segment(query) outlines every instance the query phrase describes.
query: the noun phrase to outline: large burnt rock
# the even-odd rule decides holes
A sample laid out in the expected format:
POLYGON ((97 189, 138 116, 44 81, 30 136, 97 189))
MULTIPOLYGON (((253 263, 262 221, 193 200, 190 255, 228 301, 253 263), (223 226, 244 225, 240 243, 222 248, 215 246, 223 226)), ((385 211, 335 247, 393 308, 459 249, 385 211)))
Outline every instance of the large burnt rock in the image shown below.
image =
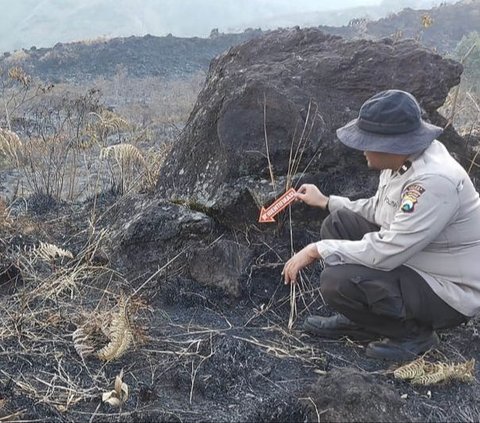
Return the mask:
MULTIPOLYGON (((162 196, 199 208, 228 227, 245 226, 256 222, 260 207, 274 198, 292 182, 297 183, 301 179, 317 183, 328 193, 340 193, 354 197, 371 194, 376 184, 376 177, 367 170, 362 156, 336 142, 335 130, 357 116, 361 104, 378 91, 392 88, 403 89, 415 94, 425 111, 425 118, 438 124, 445 123, 436 111, 443 103, 451 87, 459 83, 462 66, 422 47, 412 40, 395 43, 389 39, 376 42, 367 40, 347 41, 311 28, 274 31, 262 37, 233 48, 212 62, 205 86, 199 96, 183 136, 175 146, 160 173, 157 190, 162 196)), ((312 223, 311 215, 303 220, 312 223)))
POLYGON ((192 250, 189 256, 188 265, 189 272, 191 277, 204 285, 217 287, 221 289, 232 297, 239 297, 242 292, 242 275, 246 275, 248 267, 252 258, 252 250, 245 246, 237 242, 224 239, 220 239, 210 245, 203 248, 196 248, 192 250))
MULTIPOLYGON (((438 124, 447 123, 436 111, 443 103, 451 87, 459 83, 462 65, 430 52, 413 41, 347 41, 312 28, 274 31, 230 50, 212 62, 206 83, 191 114, 186 129, 161 170, 155 199, 121 206, 114 232, 111 257, 123 268, 153 271, 182 251, 182 269, 188 277, 205 285, 219 287, 232 296, 240 295, 247 275, 258 285, 265 277, 273 286, 273 278, 278 284, 282 264, 296 248, 317 238, 320 225, 325 214, 317 209, 297 205, 277 218, 278 224, 257 225, 260 207, 268 204, 289 186, 305 182, 315 183, 326 193, 358 197, 373 194, 377 183, 377 174, 368 170, 361 153, 348 149, 336 140, 335 130, 356 117, 363 102, 379 90, 398 88, 412 92, 424 107, 426 119, 438 124), (294 224, 285 225, 290 215, 294 224), (262 266, 269 270, 262 276, 262 266)), ((452 132, 445 139, 448 146, 460 148, 462 140, 452 132)))
POLYGON ((141 284, 154 273, 162 277, 166 274, 175 274, 179 273, 207 287, 217 288, 231 298, 239 297, 243 292, 242 282, 246 279, 246 271, 252 259, 253 251, 239 242, 224 238, 212 218, 199 211, 193 210, 180 204, 173 204, 162 199, 141 195, 126 197, 105 216, 105 221, 112 222, 109 226, 109 239, 105 246, 107 255, 115 267, 123 271, 129 279, 136 280, 136 284, 141 284))
POLYGON ((202 213, 159 199, 139 195, 124 198, 104 219, 113 223, 109 227, 110 236, 106 248, 109 257, 117 267, 127 271, 132 270, 138 273, 142 269, 146 272, 162 266, 171 261, 175 267, 182 267, 191 246, 209 242, 214 233, 214 223, 211 218, 202 213))

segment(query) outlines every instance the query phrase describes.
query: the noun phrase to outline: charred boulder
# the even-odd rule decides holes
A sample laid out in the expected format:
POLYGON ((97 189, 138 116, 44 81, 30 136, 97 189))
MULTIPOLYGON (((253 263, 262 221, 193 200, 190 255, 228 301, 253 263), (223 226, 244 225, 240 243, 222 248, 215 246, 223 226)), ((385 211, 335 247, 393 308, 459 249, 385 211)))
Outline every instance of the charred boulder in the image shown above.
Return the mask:
POLYGON ((335 130, 356 117, 362 103, 378 91, 392 88, 403 89, 414 94, 424 109, 426 119, 438 124, 446 123, 436 111, 443 103, 451 87, 459 83, 462 66, 422 47, 412 40, 395 43, 391 40, 371 41, 366 40, 346 41, 339 37, 325 34, 316 28, 274 31, 236 47, 212 61, 205 85, 190 116, 184 135, 174 147, 161 171, 157 186, 159 194, 165 198, 195 205, 227 227, 239 227, 255 223, 261 206, 270 201, 289 185, 302 179, 318 183, 328 193, 343 193, 354 197, 369 194, 376 186, 376 177, 368 173, 362 156, 336 142, 335 130))
POLYGON ((106 246, 107 254, 116 268, 121 269, 130 278, 134 277, 137 284, 141 284, 154 273, 162 277, 166 274, 175 274, 180 273, 206 287, 217 289, 233 299, 243 294, 242 282, 246 279, 246 270, 252 258, 252 250, 238 242, 223 237, 213 219, 200 211, 193 210, 180 204, 174 204, 158 198, 151 198, 139 195, 125 198, 108 216, 106 220, 115 222, 109 226, 110 236, 106 246))
POLYGON ((165 201, 142 196, 124 197, 122 202, 109 215, 106 220, 115 222, 110 227, 110 235, 107 251, 111 259, 117 267, 126 270, 138 270, 142 269, 146 272, 171 261, 180 253, 179 260, 174 261, 181 267, 190 246, 202 242, 208 242, 214 231, 214 223, 211 218, 200 212, 195 211, 177 204, 173 204, 165 201))
MULTIPOLYGON (((413 40, 395 43, 391 40, 373 41, 364 40, 350 41, 311 28, 274 31, 233 48, 213 61, 204 87, 190 116, 186 128, 161 169, 154 198, 121 205, 112 240, 112 256, 118 264, 131 270, 154 271, 179 254, 182 271, 186 277, 208 287, 215 286, 233 296, 241 296, 245 280, 255 280, 255 286, 278 283, 280 270, 270 265, 280 266, 291 254, 293 248, 315 240, 324 214, 318 210, 297 205, 277 217, 278 224, 262 225, 257 223, 261 207, 269 204, 288 187, 304 182, 316 183, 326 194, 341 194, 354 198, 373 194, 377 184, 377 174, 368 170, 362 154, 346 148, 336 140, 336 129, 356 117, 363 102, 378 91, 392 88, 403 89, 413 93, 422 105, 425 119, 443 126, 447 122, 436 111, 443 103, 451 87, 459 83, 462 66, 422 47, 413 40), (293 225, 286 224, 291 215, 293 225)), ((463 140, 451 129, 442 140, 452 149, 462 149, 463 140)))

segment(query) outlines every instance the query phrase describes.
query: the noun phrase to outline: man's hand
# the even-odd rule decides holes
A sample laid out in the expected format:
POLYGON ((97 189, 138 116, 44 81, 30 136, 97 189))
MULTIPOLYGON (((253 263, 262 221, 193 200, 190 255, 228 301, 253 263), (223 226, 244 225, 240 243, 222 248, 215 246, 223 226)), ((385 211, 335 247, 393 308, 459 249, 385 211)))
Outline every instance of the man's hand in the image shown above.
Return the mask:
POLYGON ((296 199, 300 200, 307 204, 311 206, 318 207, 325 209, 327 208, 329 197, 324 195, 315 185, 311 184, 303 184, 297 191, 296 195, 296 199))
POLYGON ((296 283, 297 276, 299 271, 321 257, 317 249, 316 244, 312 243, 307 246, 297 253, 291 258, 286 263, 282 272, 284 279, 285 284, 296 283))

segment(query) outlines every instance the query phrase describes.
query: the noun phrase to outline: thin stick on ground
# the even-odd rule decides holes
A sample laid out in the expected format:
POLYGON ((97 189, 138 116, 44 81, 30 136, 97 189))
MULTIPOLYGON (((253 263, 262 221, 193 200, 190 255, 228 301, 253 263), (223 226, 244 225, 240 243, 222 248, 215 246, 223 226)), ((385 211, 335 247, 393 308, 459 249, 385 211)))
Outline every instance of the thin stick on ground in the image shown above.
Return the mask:
MULTIPOLYGON (((292 139, 286 181, 286 190, 290 187, 293 176, 297 174, 301 161, 315 124, 318 106, 312 112, 312 103, 310 100, 308 108, 307 114, 299 140, 296 146, 294 154, 292 158, 292 152, 294 148, 295 140, 296 128, 292 139)), ((288 324, 288 329, 291 330, 298 315, 297 296, 301 298, 306 308, 309 309, 305 300, 302 287, 306 284, 302 276, 302 272, 299 272, 298 278, 299 282, 290 286, 290 312, 288 324)), ((293 230, 291 209, 289 206, 289 225, 290 247, 292 257, 295 253, 293 242, 293 230)), ((318 153, 315 153, 303 171, 302 176, 304 175, 307 169, 315 158, 318 153)))
POLYGON ((291 330, 296 319, 297 315, 296 293, 296 288, 297 284, 295 283, 291 283, 290 286, 290 314, 288 324, 288 329, 291 330))
POLYGON ((320 415, 318 408, 316 404, 311 397, 306 397, 308 398, 299 398, 299 400, 303 400, 310 401, 313 405, 316 413, 317 419, 317 423, 319 423, 321 422, 320 415))
MULTIPOLYGON (((213 349, 212 334, 211 332, 210 335, 210 346, 211 350, 209 355, 207 356, 202 357, 202 358, 198 365, 194 368, 194 363, 192 359, 192 363, 191 384, 190 394, 189 398, 190 404, 192 404, 193 398, 194 386, 197 373, 200 368, 204 362, 210 358, 215 354, 213 349)), ((198 343, 197 348, 197 350, 200 345, 200 343, 198 343)))
MULTIPOLYGON (((458 98, 461 83, 456 86, 452 104, 452 110, 450 116, 444 129, 445 129, 452 125, 455 117, 458 98)), ((463 65, 467 59, 473 51, 473 50, 478 46, 474 43, 460 61, 461 64, 463 65)))
POLYGON ((273 167, 270 158, 268 140, 267 127, 266 122, 267 114, 266 99, 266 95, 264 92, 264 106, 263 110, 264 114, 263 122, 264 126, 264 135, 268 165, 269 173, 270 173, 271 183, 274 190, 276 190, 275 177, 274 179, 273 167))
MULTIPOLYGON (((293 159, 289 164, 289 168, 287 174, 287 181, 297 174, 308 142, 310 141, 312 132, 315 125, 317 116, 321 116, 318 113, 318 107, 315 103, 315 109, 312 113, 311 109, 312 107, 312 102, 310 101, 305 122, 302 131, 293 159)), ((308 167, 312 161, 311 159, 307 167, 308 167)), ((294 143, 294 139, 292 139, 292 144, 294 143)), ((306 169, 302 172, 305 173, 306 169)))

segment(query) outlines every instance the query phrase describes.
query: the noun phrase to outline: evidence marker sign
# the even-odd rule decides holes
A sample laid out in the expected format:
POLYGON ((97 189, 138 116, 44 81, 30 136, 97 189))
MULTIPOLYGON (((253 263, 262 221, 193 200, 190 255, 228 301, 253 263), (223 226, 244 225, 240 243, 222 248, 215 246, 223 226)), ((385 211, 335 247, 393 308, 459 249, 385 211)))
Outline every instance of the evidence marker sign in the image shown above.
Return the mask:
POLYGON ((287 191, 280 197, 271 205, 266 209, 263 206, 261 209, 259 219, 259 223, 264 223, 275 222, 274 217, 283 210, 295 200, 296 189, 291 188, 287 191))

